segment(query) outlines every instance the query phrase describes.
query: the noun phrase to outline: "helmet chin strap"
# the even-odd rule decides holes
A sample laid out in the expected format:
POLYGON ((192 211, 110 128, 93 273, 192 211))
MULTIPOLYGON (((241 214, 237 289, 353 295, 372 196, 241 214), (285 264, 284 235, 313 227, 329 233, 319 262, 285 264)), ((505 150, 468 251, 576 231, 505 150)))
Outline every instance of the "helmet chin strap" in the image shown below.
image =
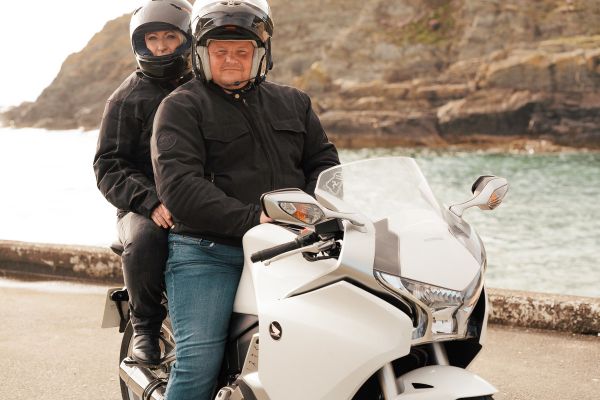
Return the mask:
POLYGON ((202 71, 207 82, 208 81, 212 80, 212 75, 210 67, 210 63, 208 51, 208 46, 197 46, 197 52, 199 48, 199 50, 198 55, 200 59, 202 71))
POLYGON ((258 76, 260 67, 264 59, 266 53, 266 49, 263 47, 257 47, 254 49, 252 65, 250 76, 258 76))

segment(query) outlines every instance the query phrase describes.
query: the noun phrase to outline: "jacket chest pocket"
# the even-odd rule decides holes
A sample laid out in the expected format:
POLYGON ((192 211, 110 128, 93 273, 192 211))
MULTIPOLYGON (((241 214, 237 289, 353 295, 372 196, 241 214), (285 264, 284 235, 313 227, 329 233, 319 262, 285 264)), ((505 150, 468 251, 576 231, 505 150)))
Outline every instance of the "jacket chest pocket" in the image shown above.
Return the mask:
POLYGON ((302 122, 297 119, 284 119, 280 120, 275 120, 271 121, 271 126, 275 134, 275 140, 277 141, 278 147, 285 151, 285 153, 292 155, 295 162, 300 162, 303 150, 306 132, 306 130, 302 122))
POLYGON ((210 160, 213 167, 218 170, 230 170, 232 165, 236 164, 236 160, 240 160, 245 158, 251 145, 251 137, 249 128, 243 123, 236 122, 232 124, 225 124, 219 125, 212 123, 203 124, 202 129, 207 151, 207 159, 210 160))

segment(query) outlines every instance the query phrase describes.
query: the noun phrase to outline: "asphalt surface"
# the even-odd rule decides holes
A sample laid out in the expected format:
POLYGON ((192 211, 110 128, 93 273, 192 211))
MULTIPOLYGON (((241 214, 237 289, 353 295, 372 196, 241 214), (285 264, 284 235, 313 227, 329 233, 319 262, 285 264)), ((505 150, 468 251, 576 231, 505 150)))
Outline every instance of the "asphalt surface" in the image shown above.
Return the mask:
MULTIPOLYGON (((120 399, 117 359, 121 336, 116 329, 100 329, 107 287, 55 282, 23 282, 0 279, 0 363, 0 399, 25 399, 66 400, 70 399, 105 400, 120 399)), ((486 347, 470 368, 498 388, 500 392, 493 397, 497 400, 546 400, 551 399, 600 400, 600 337, 491 326, 488 332, 486 347)))

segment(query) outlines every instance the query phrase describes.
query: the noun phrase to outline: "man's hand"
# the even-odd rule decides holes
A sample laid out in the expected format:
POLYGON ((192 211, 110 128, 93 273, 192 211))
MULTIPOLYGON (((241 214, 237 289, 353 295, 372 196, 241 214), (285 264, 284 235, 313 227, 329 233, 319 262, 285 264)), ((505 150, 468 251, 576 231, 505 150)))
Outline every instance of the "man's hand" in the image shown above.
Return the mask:
POLYGON ((260 219, 260 224, 273 222, 273 219, 265 215, 264 212, 261 212, 260 219))
POLYGON ((156 207, 154 209, 151 214, 151 219, 159 226, 167 229, 172 227, 174 225, 173 223, 171 214, 167 208, 161 203, 156 207))

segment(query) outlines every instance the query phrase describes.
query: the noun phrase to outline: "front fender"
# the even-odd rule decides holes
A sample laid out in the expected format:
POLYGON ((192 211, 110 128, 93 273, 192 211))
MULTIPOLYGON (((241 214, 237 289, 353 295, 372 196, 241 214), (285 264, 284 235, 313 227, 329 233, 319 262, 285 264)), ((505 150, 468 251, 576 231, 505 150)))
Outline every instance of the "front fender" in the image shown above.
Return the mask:
POLYGON ((461 368, 450 366, 435 365, 419 368, 397 378, 397 381, 400 393, 395 400, 452 400, 473 397, 492 395, 497 392, 496 388, 475 374, 461 368))

